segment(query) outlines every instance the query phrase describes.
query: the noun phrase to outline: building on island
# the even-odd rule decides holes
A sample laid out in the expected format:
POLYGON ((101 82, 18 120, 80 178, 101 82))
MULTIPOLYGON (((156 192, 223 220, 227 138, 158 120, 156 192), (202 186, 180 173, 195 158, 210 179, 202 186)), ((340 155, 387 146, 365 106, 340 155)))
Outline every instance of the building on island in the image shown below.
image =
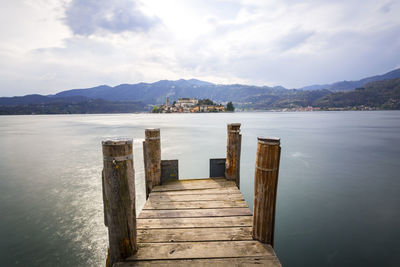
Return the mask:
POLYGON ((178 98, 178 100, 171 105, 170 104, 169 96, 168 98, 167 96, 165 105, 158 106, 154 106, 152 113, 188 113, 211 112, 225 112, 225 106, 221 104, 214 104, 211 100, 207 99, 201 100, 194 98, 178 98))
POLYGON ((179 107, 190 107, 198 104, 198 99, 194 98, 178 98, 178 100, 176 104, 179 107))

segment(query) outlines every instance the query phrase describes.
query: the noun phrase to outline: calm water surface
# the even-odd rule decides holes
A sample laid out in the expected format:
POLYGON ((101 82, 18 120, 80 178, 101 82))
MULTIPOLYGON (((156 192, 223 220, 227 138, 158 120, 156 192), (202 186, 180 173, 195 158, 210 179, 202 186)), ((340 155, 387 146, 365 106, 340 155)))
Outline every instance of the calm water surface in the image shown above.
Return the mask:
POLYGON ((134 143, 134 162, 135 166, 138 210, 144 205, 144 185, 142 147, 145 128, 161 127, 162 149, 162 159, 179 159, 180 178, 208 177, 209 158, 225 157, 226 141, 226 123, 242 122, 242 139, 241 188, 248 204, 252 208, 254 170, 257 136, 281 136, 282 155, 278 191, 275 243, 275 249, 284 266, 400 266, 400 111, 383 112, 248 113, 220 114, 143 114, 103 115, 17 116, 0 116, 0 252, 1 266, 104 266, 107 244, 107 231, 103 223, 102 191, 100 174, 102 167, 101 140, 113 136, 133 137, 134 143))

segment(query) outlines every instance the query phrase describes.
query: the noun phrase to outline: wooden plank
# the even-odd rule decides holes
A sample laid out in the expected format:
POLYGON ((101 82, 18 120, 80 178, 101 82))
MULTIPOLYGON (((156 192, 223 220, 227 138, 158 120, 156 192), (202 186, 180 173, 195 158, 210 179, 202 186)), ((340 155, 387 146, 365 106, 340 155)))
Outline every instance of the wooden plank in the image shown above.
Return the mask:
POLYGON ((218 241, 241 240, 252 240, 252 236, 251 227, 231 227, 229 228, 201 228, 179 229, 146 229, 138 230, 138 242, 141 243, 168 242, 177 242, 200 241, 218 241))
POLYGON ((280 267, 282 266, 279 261, 275 256, 266 256, 262 257, 253 257, 231 258, 203 259, 187 260, 160 260, 140 261, 136 261, 120 262, 114 265, 114 267, 125 267, 146 266, 144 267, 153 266, 176 266, 180 267, 187 266, 203 267, 214 266, 253 266, 276 267, 280 267))
POLYGON ((230 186, 236 186, 235 182, 231 181, 227 181, 226 179, 222 178, 211 178, 207 179, 199 179, 187 180, 171 181, 159 186, 156 186, 151 190, 155 192, 160 191, 188 190, 189 189, 205 189, 218 188, 230 186))
POLYGON ((147 259, 145 260, 158 259, 187 259, 210 258, 233 257, 244 257, 253 256, 257 257, 264 256, 275 256, 274 252, 271 246, 257 241, 220 241, 216 242, 194 242, 172 243, 138 243, 138 252, 125 260, 140 260, 147 259))
POLYGON ((236 217, 214 217, 206 218, 202 217, 198 218, 174 218, 152 219, 137 219, 137 229, 148 229, 171 228, 192 228, 215 227, 233 227, 248 226, 252 226, 252 216, 238 216, 236 217))
POLYGON ((241 193, 239 189, 235 186, 231 186, 227 187, 216 188, 206 189, 194 189, 188 190, 168 191, 160 191, 152 192, 151 195, 163 195, 167 196, 172 195, 184 195, 205 194, 230 194, 237 193, 237 194, 241 193))
POLYGON ((214 195, 210 194, 200 195, 202 194, 198 194, 196 195, 172 195, 168 196, 160 195, 150 195, 149 200, 152 201, 158 201, 156 202, 167 201, 169 202, 174 201, 213 201, 222 200, 220 201, 227 200, 244 200, 243 195, 241 194, 231 194, 227 195, 223 194, 218 194, 214 195))
POLYGON ((241 200, 237 201, 228 201, 230 200, 222 201, 187 201, 183 202, 151 201, 150 200, 145 203, 143 210, 152 209, 194 209, 199 208, 197 209, 212 208, 227 208, 248 207, 245 201, 241 200))
POLYGON ((174 210, 142 210, 138 218, 178 218, 199 217, 214 217, 237 216, 247 216, 251 215, 251 211, 247 208, 221 208, 219 209, 196 209, 174 210))
POLYGON ((235 183, 231 181, 225 181, 220 183, 204 182, 194 183, 186 184, 188 183, 182 184, 172 184, 167 186, 163 185, 155 188, 152 190, 156 192, 165 191, 171 191, 195 189, 204 189, 221 188, 231 186, 235 186, 235 183))
POLYGON ((184 183, 188 183, 209 181, 212 180, 217 182, 220 181, 226 181, 226 178, 224 177, 214 177, 210 178, 208 177, 206 178, 199 178, 181 179, 172 181, 168 181, 166 184, 184 183))

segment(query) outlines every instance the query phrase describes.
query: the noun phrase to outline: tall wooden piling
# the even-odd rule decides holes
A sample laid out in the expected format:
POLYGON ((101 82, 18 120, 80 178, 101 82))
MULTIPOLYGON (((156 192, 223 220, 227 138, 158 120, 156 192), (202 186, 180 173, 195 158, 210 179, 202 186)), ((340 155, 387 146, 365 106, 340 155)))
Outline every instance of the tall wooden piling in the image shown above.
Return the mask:
POLYGON ((145 173, 146 195, 146 199, 147 199, 153 187, 161 184, 161 156, 160 133, 160 129, 145 129, 145 140, 143 144, 144 159, 145 173))
POLYGON ((258 137, 257 152, 255 170, 254 193, 253 222, 253 229, 252 233, 253 239, 258 240, 261 242, 269 244, 273 247, 274 235, 275 212, 279 167, 281 149, 279 138, 264 138, 258 137))
POLYGON ((137 251, 135 193, 135 182, 133 161, 132 140, 126 139, 119 139, 117 140, 107 140, 102 142, 104 170, 103 171, 103 198, 105 209, 105 222, 108 226, 109 244, 109 253, 106 265, 111 266, 115 263, 133 255, 137 251))
POLYGON ((235 181, 238 188, 240 188, 240 165, 241 143, 241 136, 240 129, 241 123, 232 123, 227 125, 227 144, 226 163, 225 176, 227 180, 231 180, 235 181))

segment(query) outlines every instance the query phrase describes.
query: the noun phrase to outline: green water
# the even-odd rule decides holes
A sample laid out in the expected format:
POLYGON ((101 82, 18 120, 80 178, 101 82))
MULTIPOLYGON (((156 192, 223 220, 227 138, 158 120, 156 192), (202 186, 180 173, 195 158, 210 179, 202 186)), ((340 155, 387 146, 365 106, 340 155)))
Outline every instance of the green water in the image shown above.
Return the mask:
POLYGON ((107 231, 103 224, 102 190, 100 173, 102 168, 101 139, 116 136, 133 138, 138 210, 144 205, 144 186, 142 148, 145 128, 161 127, 162 159, 179 159, 180 178, 208 177, 209 158, 225 157, 226 141, 226 124, 232 122, 242 122, 241 191, 252 208, 254 170, 257 136, 277 136, 281 138, 282 154, 278 190, 275 241, 275 249, 284 266, 400 266, 400 193, 400 111, 381 112, 320 112, 297 113, 173 114, 74 115, 48 116, 0 116, 0 252, 1 266, 104 266, 107 245, 107 231))

